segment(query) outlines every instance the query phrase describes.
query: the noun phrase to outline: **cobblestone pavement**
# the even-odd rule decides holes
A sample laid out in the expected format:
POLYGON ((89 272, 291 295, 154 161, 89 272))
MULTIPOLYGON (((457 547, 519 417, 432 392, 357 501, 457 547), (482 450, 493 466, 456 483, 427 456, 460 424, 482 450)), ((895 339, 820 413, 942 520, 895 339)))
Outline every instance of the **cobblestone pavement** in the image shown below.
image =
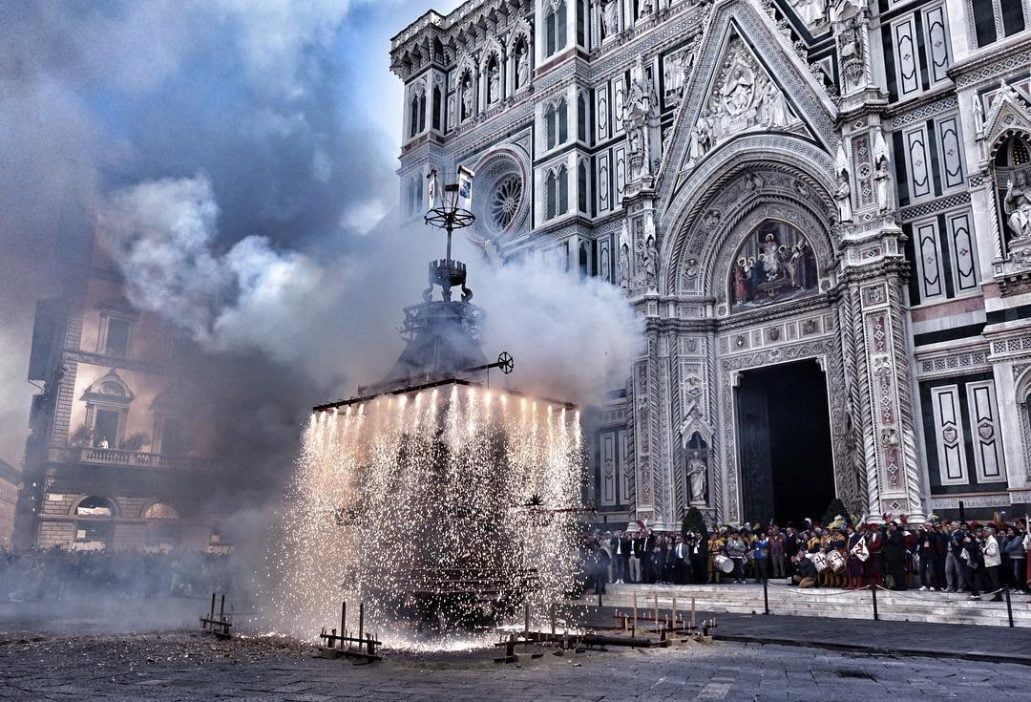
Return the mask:
POLYGON ((495 665, 486 652, 419 657, 396 655, 377 665, 356 665, 346 661, 315 658, 311 649, 267 639, 221 642, 188 632, 158 635, 0 639, 0 699, 169 701, 176 700, 235 700, 316 702, 333 700, 478 702, 485 700, 770 700, 889 699, 893 702, 954 699, 1003 701, 1028 699, 1031 669, 1020 665, 842 653, 819 650, 737 643, 691 644, 672 649, 624 650, 558 657, 551 655, 514 665, 495 665))

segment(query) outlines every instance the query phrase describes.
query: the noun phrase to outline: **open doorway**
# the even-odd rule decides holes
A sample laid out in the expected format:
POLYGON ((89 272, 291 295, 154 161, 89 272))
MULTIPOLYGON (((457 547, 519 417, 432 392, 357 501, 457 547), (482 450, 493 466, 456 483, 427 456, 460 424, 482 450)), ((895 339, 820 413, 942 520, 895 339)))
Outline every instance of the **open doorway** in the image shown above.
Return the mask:
POLYGON ((736 389, 738 453, 741 470, 742 500, 742 521, 765 524, 771 519, 783 526, 789 522, 800 525, 806 516, 818 521, 835 495, 826 378, 815 358, 742 372, 736 389))

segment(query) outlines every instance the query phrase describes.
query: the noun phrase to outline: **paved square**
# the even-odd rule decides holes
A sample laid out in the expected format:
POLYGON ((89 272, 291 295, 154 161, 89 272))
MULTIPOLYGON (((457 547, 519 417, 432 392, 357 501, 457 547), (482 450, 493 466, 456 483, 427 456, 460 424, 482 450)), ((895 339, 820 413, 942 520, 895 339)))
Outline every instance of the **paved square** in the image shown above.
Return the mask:
POLYGON ((894 701, 958 699, 1027 700, 1031 668, 1016 664, 843 653, 793 647, 736 643, 693 644, 671 649, 627 650, 545 657, 503 667, 489 661, 494 652, 421 656, 394 654, 380 664, 366 665, 314 657, 310 648, 271 639, 247 639, 225 642, 186 632, 167 634, 0 640, 0 699, 177 701, 250 700, 295 702, 340 700, 477 702, 484 700, 763 700, 890 699, 894 701))

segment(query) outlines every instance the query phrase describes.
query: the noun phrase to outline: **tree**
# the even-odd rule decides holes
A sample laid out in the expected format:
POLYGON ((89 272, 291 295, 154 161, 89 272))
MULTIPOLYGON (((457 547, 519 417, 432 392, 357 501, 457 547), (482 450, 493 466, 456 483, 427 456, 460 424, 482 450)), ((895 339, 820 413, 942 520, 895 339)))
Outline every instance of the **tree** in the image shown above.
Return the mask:
POLYGON ((690 530, 700 534, 705 538, 708 536, 704 518, 698 507, 692 507, 685 512, 682 521, 682 534, 686 535, 690 530))
POLYGON ((851 521, 850 512, 839 498, 835 497, 830 503, 822 518, 822 524, 825 526, 831 523, 839 515, 843 517, 847 523, 851 521))

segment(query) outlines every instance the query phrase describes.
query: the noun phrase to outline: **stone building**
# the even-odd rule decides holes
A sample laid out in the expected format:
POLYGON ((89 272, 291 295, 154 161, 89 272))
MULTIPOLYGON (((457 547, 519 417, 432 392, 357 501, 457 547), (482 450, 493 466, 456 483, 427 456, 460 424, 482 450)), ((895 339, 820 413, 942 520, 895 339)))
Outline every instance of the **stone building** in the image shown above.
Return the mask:
POLYGON ((672 526, 690 504, 725 522, 818 518, 835 495, 858 514, 906 514, 916 522, 931 514, 1023 513, 1031 497, 1031 431, 1027 402, 1031 389, 1031 10, 1028 0, 839 0, 469 0, 446 17, 430 10, 392 39, 391 68, 404 83, 405 111, 400 173, 402 204, 414 219, 425 209, 427 173, 471 168, 481 243, 504 257, 541 256, 581 276, 596 276, 622 288, 647 324, 647 349, 591 425, 593 499, 605 521, 672 526))
POLYGON ((214 520, 205 503, 215 467, 208 457, 212 439, 207 407, 195 401, 194 384, 203 381, 203 371, 192 346, 155 314, 136 311, 124 296, 122 279, 99 245, 78 256, 75 251, 65 252, 68 259, 63 296, 41 300, 37 305, 28 378, 44 387, 33 399, 15 538, 18 546, 61 547, 70 549, 204 547, 219 542, 214 520))
POLYGON ((11 546, 14 528, 18 492, 21 485, 21 472, 17 469, 4 461, 0 459, 0 547, 11 546))

